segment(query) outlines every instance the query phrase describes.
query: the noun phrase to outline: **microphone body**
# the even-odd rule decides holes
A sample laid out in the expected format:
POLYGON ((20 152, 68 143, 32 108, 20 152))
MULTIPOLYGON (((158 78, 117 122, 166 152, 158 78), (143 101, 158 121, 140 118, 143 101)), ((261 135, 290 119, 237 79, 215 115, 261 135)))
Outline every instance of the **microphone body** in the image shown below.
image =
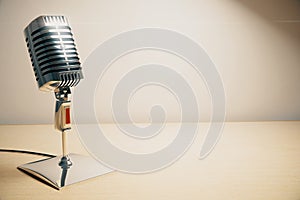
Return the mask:
POLYGON ((25 28, 24 32, 28 49, 36 79, 39 89, 43 91, 53 91, 59 88, 76 86, 83 77, 81 69, 80 62, 74 41, 72 32, 66 17, 62 16, 40 16, 34 20, 25 28))

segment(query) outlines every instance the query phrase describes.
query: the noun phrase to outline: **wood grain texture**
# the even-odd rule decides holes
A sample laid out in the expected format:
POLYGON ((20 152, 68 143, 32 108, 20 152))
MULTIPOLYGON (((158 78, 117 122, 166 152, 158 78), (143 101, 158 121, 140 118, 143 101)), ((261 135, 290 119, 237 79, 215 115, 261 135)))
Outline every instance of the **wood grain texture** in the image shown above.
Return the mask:
MULTIPOLYGON (((200 124, 199 134, 194 143, 184 156, 171 166, 153 173, 137 175, 115 172, 66 187, 59 191, 53 189, 29 177, 16 169, 19 165, 42 158, 32 155, 9 153, 0 153, 0 200, 15 199, 103 199, 107 200, 130 199, 213 199, 235 199, 264 200, 268 199, 277 200, 300 200, 300 121, 294 122, 261 122, 227 123, 224 129, 223 136, 214 150, 205 160, 198 160, 200 149, 208 124, 200 124)), ((54 131, 52 125, 1 125, 0 130, 0 148, 23 149, 56 154, 60 154, 60 135, 54 131)), ((77 137, 75 131, 69 134, 69 151, 76 153, 87 154, 77 137)), ((115 132, 114 125, 105 125, 105 131, 110 132, 115 132)), ((176 124, 170 125, 170 130, 176 124)))

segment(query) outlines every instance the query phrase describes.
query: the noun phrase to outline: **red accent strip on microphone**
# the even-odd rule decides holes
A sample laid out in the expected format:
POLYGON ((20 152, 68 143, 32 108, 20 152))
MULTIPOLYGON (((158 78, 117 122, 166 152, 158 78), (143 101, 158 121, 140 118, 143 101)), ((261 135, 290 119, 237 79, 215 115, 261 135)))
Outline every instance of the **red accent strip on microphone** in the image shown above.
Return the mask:
POLYGON ((66 124, 70 124, 71 123, 70 114, 70 108, 67 108, 65 109, 66 113, 66 124))

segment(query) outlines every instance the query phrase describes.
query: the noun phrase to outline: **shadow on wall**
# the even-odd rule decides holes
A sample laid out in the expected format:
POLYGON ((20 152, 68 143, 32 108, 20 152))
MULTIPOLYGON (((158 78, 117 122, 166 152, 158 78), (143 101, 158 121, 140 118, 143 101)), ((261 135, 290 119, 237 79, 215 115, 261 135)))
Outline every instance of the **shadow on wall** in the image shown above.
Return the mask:
POLYGON ((252 10, 265 19, 278 29, 300 40, 300 0, 244 0, 235 0, 238 2, 252 10))

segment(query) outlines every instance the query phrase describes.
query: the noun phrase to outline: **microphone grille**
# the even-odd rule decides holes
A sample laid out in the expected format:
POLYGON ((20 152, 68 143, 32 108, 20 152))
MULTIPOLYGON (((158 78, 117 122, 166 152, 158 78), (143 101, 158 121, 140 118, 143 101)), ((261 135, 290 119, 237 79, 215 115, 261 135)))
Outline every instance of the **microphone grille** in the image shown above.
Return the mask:
POLYGON ((65 16, 40 16, 31 22, 24 30, 27 45, 30 56, 36 79, 41 90, 51 91, 59 87, 71 87, 77 85, 78 83, 83 77, 81 70, 80 62, 74 41, 72 31, 65 16))

